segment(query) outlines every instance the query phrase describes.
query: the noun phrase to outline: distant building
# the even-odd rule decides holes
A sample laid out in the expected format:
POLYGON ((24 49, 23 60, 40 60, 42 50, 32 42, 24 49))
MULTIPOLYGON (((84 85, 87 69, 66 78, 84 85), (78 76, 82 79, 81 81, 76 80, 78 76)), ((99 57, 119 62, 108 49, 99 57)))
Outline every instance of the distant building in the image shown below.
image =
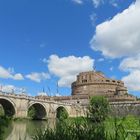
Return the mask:
MULTIPOLYGON (((63 96, 55 97, 57 96, 52 97, 53 100, 65 102, 76 103, 76 104, 78 103, 82 105, 87 104, 89 100, 88 99, 92 96, 98 96, 98 95, 107 97, 110 102, 121 101, 135 101, 136 99, 136 97, 129 94, 128 93, 127 89, 124 85, 124 83, 123 81, 111 79, 106 77, 102 72, 98 71, 89 71, 87 72, 83 72, 78 75, 77 74, 77 78, 75 82, 73 82, 71 87, 72 89, 72 95, 70 96, 63 96)), ((49 98, 51 97, 43 96, 39 96, 39 98, 49 98)))

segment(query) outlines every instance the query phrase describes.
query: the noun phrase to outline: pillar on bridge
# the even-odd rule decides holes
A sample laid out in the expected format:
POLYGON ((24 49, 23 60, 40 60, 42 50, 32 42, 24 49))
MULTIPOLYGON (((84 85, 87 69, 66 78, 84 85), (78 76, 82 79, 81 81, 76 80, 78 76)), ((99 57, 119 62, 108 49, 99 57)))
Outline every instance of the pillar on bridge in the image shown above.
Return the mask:
POLYGON ((16 113, 14 117, 17 118, 27 118, 28 107, 28 103, 29 101, 27 99, 23 98, 19 99, 15 99, 16 109, 16 113))

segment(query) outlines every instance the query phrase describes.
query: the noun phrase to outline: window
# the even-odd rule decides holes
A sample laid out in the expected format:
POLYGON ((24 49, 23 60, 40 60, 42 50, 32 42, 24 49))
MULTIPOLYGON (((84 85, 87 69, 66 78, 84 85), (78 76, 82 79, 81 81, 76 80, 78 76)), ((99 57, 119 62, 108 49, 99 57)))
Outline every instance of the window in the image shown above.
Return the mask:
POLYGON ((80 103, 80 101, 77 101, 77 103, 80 103))
POLYGON ((86 83, 88 81, 85 79, 81 81, 83 82, 81 83, 86 83))

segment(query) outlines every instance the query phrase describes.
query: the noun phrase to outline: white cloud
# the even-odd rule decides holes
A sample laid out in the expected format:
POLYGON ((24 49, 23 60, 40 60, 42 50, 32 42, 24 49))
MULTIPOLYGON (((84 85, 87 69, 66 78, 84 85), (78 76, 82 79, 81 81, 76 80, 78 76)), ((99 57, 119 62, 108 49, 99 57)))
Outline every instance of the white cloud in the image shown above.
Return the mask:
POLYGON ((94 7, 94 8, 98 8, 100 6, 106 3, 112 5, 114 7, 119 7, 118 2, 119 4, 119 0, 71 0, 74 2, 80 5, 81 4, 83 4, 85 2, 92 2, 92 3, 94 7))
POLYGON ((44 62, 42 63, 47 63, 49 61, 45 58, 44 57, 42 61, 44 62))
MULTIPOLYGON (((104 3, 104 0, 89 0, 94 4, 92 5, 96 8, 100 6, 100 5, 104 3)), ((84 1, 87 1, 85 0, 71 0, 74 2, 78 4, 83 4, 84 1)))
POLYGON ((11 85, 3 85, 5 86, 1 86, 1 90, 4 92, 10 93, 14 92, 15 88, 16 90, 15 86, 11 85))
POLYGON ((1 83, 0 88, 0 90, 7 93, 13 93, 18 94, 26 91, 25 90, 25 89, 17 87, 13 85, 2 85, 1 83))
POLYGON ((15 80, 22 80, 25 78, 22 76, 23 75, 19 73, 15 74, 13 73, 15 73, 13 68, 11 68, 5 69, 4 67, 0 66, 0 78, 9 79, 9 78, 15 80))
POLYGON ((92 0, 94 7, 96 8, 100 5, 104 3, 104 0, 92 0))
POLYGON ((60 78, 58 82, 58 85, 62 87, 62 86, 67 87, 69 87, 70 86, 72 82, 76 80, 76 76, 79 72, 88 71, 93 69, 94 62, 93 58, 92 60, 89 56, 79 57, 71 56, 65 57, 61 57, 60 59, 60 57, 56 55, 52 55, 49 57, 48 64, 48 68, 50 72, 51 73, 60 78))
POLYGON ((47 96, 47 93, 45 92, 38 92, 37 95, 42 96, 47 96))
POLYGON ((109 57, 113 58, 117 58, 125 56, 131 56, 140 53, 140 46, 139 48, 140 40, 140 17, 139 19, 140 11, 140 0, 137 0, 136 3, 132 4, 129 8, 120 13, 115 16, 110 20, 104 22, 100 24, 96 27, 96 34, 95 34, 90 42, 92 49, 96 50, 97 51, 101 51, 103 55, 109 57))
POLYGON ((57 97, 63 96, 59 93, 56 93, 55 96, 59 96, 57 97))
POLYGON ((83 0, 71 0, 74 2, 78 4, 82 4, 83 2, 83 0))
POLYGON ((117 7, 115 8, 119 7, 117 2, 119 1, 117 0, 110 0, 110 4, 114 7, 117 7))
POLYGON ((111 72, 112 70, 113 72, 114 67, 113 66, 109 68, 111 72))
POLYGON ((101 62, 105 61, 105 59, 104 58, 100 58, 96 61, 101 62))
MULTIPOLYGON (((129 90, 138 91, 140 91, 140 46, 139 48, 140 40, 140 17, 139 19, 140 11, 140 0, 137 0, 136 2, 130 5, 127 9, 113 17, 113 18, 104 22, 100 24, 96 27, 96 32, 91 41, 90 42, 92 49, 96 51, 101 51, 104 56, 112 58, 118 58, 125 57, 120 64, 119 68, 124 71, 126 71, 130 73, 126 76, 122 77, 122 79, 125 83, 127 86, 129 90)), ((111 0, 109 4, 116 4, 113 6, 118 6, 115 0, 111 0)), ((112 69, 113 68, 109 69, 112 70, 112 69)))
POLYGON ((122 78, 122 79, 130 91, 131 90, 136 91, 140 91, 140 70, 135 70, 133 71, 128 75, 122 78))
POLYGON ((97 14, 96 13, 92 13, 90 16, 90 20, 91 20, 93 26, 95 26, 97 18, 97 14))
POLYGON ((4 79, 12 78, 11 71, 6 69, 1 66, 0 67, 0 78, 6 78, 4 79))
POLYGON ((15 80, 23 80, 24 78, 22 74, 18 73, 14 75, 13 78, 15 80))
POLYGON ((136 55, 138 56, 129 57, 124 59, 120 64, 119 68, 124 71, 128 71, 129 73, 128 75, 123 77, 122 79, 125 83, 127 86, 129 90, 138 91, 140 91, 140 55, 136 55))
POLYGON ((140 70, 140 55, 137 55, 137 56, 125 58, 124 61, 123 59, 119 67, 121 70, 126 71, 140 70))
POLYGON ((39 83, 40 82, 43 80, 49 79, 50 77, 51 76, 47 73, 43 72, 39 73, 35 72, 31 72, 33 73, 26 75, 26 79, 27 78, 31 80, 39 83))

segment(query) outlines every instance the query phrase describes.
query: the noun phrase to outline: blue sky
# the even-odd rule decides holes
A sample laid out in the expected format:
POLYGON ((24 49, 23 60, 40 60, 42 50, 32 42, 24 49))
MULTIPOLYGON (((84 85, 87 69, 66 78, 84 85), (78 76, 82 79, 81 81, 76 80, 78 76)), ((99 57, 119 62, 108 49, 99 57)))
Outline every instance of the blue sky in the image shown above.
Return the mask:
POLYGON ((129 91, 135 95, 139 96, 140 86, 140 65, 139 67, 140 57, 139 41, 140 33, 140 19, 139 21, 140 7, 139 0, 136 1, 130 0, 55 0, 2 0, 0 2, 0 84, 2 85, 2 89, 6 91, 10 91, 15 88, 15 92, 19 92, 23 88, 25 88, 29 95, 38 95, 43 89, 50 95, 56 95, 57 82, 59 86, 59 93, 62 95, 70 95, 70 83, 75 80, 75 76, 82 71, 92 70, 94 66, 98 70, 102 71, 109 77, 123 80, 129 88, 129 91))

